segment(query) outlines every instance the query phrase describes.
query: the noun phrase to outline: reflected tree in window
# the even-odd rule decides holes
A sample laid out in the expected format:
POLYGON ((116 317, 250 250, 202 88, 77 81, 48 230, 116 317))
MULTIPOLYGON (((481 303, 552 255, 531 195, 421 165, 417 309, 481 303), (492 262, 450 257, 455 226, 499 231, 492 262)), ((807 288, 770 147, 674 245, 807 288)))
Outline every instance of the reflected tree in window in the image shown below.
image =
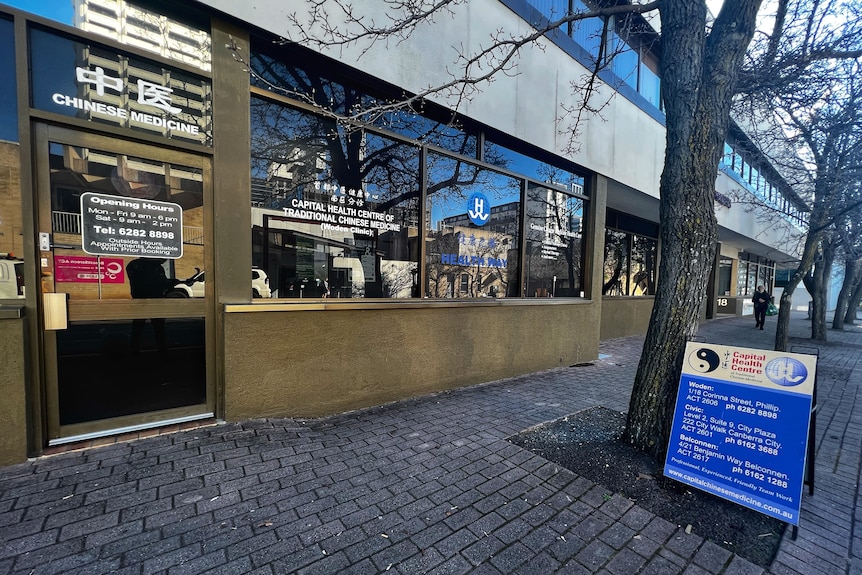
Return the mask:
POLYGON ((517 295, 518 264, 517 257, 521 181, 516 179, 458 159, 430 153, 428 160, 428 181, 426 241, 426 267, 425 296, 435 298, 453 298, 500 297, 517 295), (477 193, 481 199, 479 208, 469 202, 477 193), (469 276, 465 287, 462 281, 463 275, 469 276))
POLYGON ((255 223, 266 223, 267 237, 262 246, 255 246, 255 263, 269 268, 270 276, 275 271, 280 297, 410 297, 418 292, 414 278, 418 267, 419 183, 419 151, 417 147, 361 130, 348 130, 333 120, 260 98, 252 98, 252 200, 255 223), (412 285, 404 286, 406 278, 411 278, 412 285))
POLYGON ((627 245, 627 236, 625 233, 612 230, 606 230, 605 237, 604 262, 604 278, 602 288, 602 295, 624 295, 626 291, 623 286, 625 268, 628 254, 627 245))

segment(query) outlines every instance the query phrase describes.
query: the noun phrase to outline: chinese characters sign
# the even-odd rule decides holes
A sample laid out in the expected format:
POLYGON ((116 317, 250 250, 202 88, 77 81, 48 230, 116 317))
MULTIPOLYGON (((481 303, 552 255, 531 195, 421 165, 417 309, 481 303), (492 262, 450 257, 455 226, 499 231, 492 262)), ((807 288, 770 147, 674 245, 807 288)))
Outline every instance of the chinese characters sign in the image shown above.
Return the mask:
POLYGON ((314 186, 318 194, 322 191, 328 195, 328 200, 309 200, 297 198, 291 199, 287 207, 282 208, 284 216, 294 220, 312 223, 319 223, 321 231, 329 231, 373 236, 379 233, 391 231, 400 232, 402 227, 396 222, 393 214, 377 211, 371 208, 369 200, 378 199, 366 192, 315 181, 314 186))
POLYGON ((99 48, 39 31, 33 34, 33 68, 32 87, 34 107, 99 122, 157 134, 173 139, 182 139, 198 143, 210 143, 211 91, 209 84, 205 79, 134 56, 99 48), (68 49, 79 56, 74 63, 56 59, 53 55, 59 52, 67 53, 68 49))
POLYGON ((87 254, 176 259, 182 257, 183 250, 182 237, 182 207, 178 204, 158 201, 107 195, 88 192, 81 195, 82 237, 82 247, 87 254))
POLYGON ((689 342, 686 351, 664 472, 669 477, 789 523, 798 524, 804 478, 804 467, 817 358, 806 355, 689 342))

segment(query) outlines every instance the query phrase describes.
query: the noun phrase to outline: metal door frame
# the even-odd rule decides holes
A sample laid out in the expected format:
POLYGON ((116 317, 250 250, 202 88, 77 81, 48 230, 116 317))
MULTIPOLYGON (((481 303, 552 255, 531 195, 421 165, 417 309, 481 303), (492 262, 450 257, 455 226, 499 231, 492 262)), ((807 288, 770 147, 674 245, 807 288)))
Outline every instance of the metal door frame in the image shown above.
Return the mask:
MULTIPOLYGON (((39 330, 42 342, 41 351, 42 376, 40 383, 44 436, 49 446, 212 417, 216 411, 216 359, 215 308, 211 282, 207 282, 207 293, 204 299, 176 300, 156 300, 131 303, 124 300, 101 300, 68 302, 68 320, 129 319, 144 317, 203 317, 205 322, 206 373, 206 402, 201 404, 68 425, 60 425, 56 332, 45 329, 45 312, 42 294, 54 290, 52 281, 35 286, 39 330)), ((66 144, 199 168, 203 173, 204 263, 206 269, 213 269, 212 199, 213 195, 212 160, 208 156, 104 136, 43 123, 34 123, 32 127, 33 143, 34 195, 36 233, 53 232, 49 157, 49 143, 66 144)), ((41 271, 43 258, 53 257, 53 243, 48 251, 42 251, 37 240, 35 268, 41 271)))

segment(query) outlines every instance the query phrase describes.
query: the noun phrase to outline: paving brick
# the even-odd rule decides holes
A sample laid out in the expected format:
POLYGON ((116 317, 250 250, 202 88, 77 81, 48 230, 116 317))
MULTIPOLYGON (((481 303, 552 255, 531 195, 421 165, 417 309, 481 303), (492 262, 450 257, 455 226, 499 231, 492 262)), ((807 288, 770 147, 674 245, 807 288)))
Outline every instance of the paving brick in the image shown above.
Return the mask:
POLYGON ((693 563, 709 570, 718 570, 727 564, 728 560, 733 554, 728 550, 710 541, 705 541, 697 551, 693 559, 693 563))
POLYGON ((516 569, 520 569, 531 555, 530 551, 526 546, 519 542, 515 542, 493 556, 489 561, 492 565, 504 573, 517 573, 516 569))
POLYGON ((508 545, 494 536, 484 535, 460 552, 472 565, 478 565, 489 560, 508 545))

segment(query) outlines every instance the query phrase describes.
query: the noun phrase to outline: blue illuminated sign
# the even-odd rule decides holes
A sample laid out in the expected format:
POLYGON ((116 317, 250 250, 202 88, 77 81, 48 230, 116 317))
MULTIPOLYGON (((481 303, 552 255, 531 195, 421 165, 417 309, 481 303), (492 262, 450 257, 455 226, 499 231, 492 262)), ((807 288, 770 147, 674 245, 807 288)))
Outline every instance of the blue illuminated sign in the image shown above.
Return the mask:
POLYGON ((491 203, 485 195, 479 192, 475 192, 468 198, 468 215, 471 222, 478 226, 483 226, 489 221, 490 215, 491 203))
POLYGON ((797 526, 799 519, 816 361, 814 356, 695 343, 689 343, 686 350, 664 471, 666 476, 797 526))

